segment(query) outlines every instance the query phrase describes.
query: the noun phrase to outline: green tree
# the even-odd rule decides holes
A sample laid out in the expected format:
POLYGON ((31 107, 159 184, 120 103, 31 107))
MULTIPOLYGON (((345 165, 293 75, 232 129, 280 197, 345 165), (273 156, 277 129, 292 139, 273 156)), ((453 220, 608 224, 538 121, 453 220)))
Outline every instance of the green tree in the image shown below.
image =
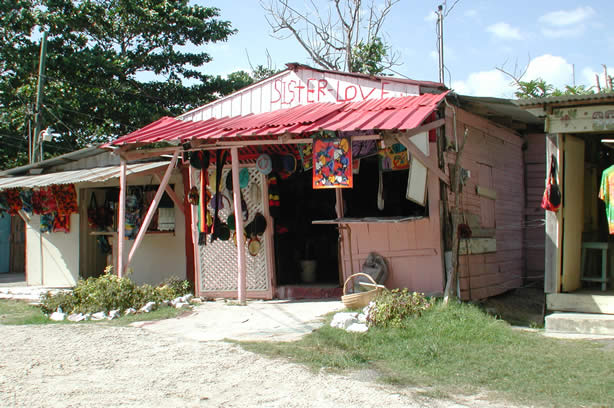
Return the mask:
POLYGON ((43 127, 52 126, 60 135, 54 142, 44 146, 49 155, 62 153, 93 143, 102 142, 130 132, 165 115, 175 115, 208 102, 249 84, 251 79, 238 74, 225 78, 205 73, 202 67, 212 59, 206 51, 207 44, 224 41, 235 32, 230 22, 218 19, 219 9, 192 5, 186 0, 3 0, 0 4, 0 160, 4 168, 24 163, 27 158, 27 144, 28 126, 32 121, 37 79, 40 31, 48 32, 46 80, 42 112, 43 127))

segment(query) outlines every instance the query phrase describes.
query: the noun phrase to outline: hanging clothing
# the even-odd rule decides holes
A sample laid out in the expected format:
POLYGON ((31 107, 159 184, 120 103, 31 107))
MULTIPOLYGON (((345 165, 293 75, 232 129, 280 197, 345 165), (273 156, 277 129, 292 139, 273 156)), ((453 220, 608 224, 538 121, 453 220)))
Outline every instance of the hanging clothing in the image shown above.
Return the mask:
POLYGON ((610 234, 614 234, 614 165, 606 169, 602 174, 601 184, 599 194, 599 198, 605 202, 606 217, 608 222, 609 232, 610 234))

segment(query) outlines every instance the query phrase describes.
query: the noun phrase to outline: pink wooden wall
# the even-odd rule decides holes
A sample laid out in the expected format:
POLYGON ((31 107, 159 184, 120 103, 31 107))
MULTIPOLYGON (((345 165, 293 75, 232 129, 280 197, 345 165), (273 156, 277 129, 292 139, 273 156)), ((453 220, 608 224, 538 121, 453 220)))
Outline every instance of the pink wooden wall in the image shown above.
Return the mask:
POLYGON ((545 219, 545 210, 540 207, 542 196, 544 191, 546 174, 546 149, 545 134, 541 133, 527 135, 525 139, 527 144, 527 147, 524 153, 525 164, 526 196, 525 219, 526 224, 524 233, 525 245, 526 267, 526 276, 527 280, 543 280, 544 276, 545 244, 545 227, 543 223, 545 219))
MULTIPOLYGON (((349 224, 351 231, 351 247, 353 264, 351 267, 348 243, 348 233, 344 230, 342 257, 344 281, 353 272, 360 272, 362 265, 370 252, 376 252, 386 258, 389 268, 389 277, 385 284, 389 288, 405 288, 430 294, 441 294, 443 290, 443 274, 439 209, 439 179, 429 172, 428 179, 429 209, 430 217, 417 221, 398 223, 371 223, 349 224)), ((431 157, 436 157, 437 148, 435 143, 431 143, 430 149, 431 157)))
MULTIPOLYGON (((478 220, 472 227, 475 236, 490 237, 496 238, 496 252, 460 256, 460 280, 461 298, 465 300, 476 300, 499 294, 522 285, 524 263, 523 258, 523 232, 525 200, 523 154, 522 149, 523 139, 513 131, 499 126, 487 120, 457 108, 457 130, 459 138, 463 136, 465 129, 469 130, 468 139, 463 152, 461 163, 462 167, 470 171, 470 175, 463 189, 461 208, 466 219, 478 220), (495 200, 477 195, 476 189, 477 185, 495 190, 497 195, 495 200)), ((452 127, 453 118, 448 110, 446 126, 446 135, 453 140, 452 127)), ((455 153, 447 153, 447 163, 454 163, 455 153)), ((453 204, 453 195, 449 197, 453 204)))

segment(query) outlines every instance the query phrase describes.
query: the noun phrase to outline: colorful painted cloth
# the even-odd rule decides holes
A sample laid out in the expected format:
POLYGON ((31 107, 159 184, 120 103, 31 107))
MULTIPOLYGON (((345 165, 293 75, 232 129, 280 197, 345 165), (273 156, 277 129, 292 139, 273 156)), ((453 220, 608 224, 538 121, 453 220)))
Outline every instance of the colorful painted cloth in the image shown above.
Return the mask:
POLYGON ((608 222, 609 232, 610 234, 614 234, 614 166, 611 166, 602 173, 602 177, 600 189, 599 194, 599 198, 605 202, 606 217, 608 222))
POLYGON ((278 182, 278 176, 274 173, 270 173, 267 179, 268 183, 269 201, 269 209, 270 215, 274 218, 278 218, 280 215, 280 196, 278 182))
POLYGON ((313 189, 332 188, 352 188, 353 184, 352 163, 352 151, 349 138, 330 138, 326 139, 314 139, 313 146, 313 189))
POLYGON ((69 215, 73 213, 78 213, 78 207, 76 190, 73 184, 69 184, 65 185, 52 185, 51 190, 57 204, 57 211, 59 215, 69 215))
POLYGON ((69 233, 70 231, 70 215, 61 215, 56 213, 54 215, 52 232, 60 232, 69 233))
POLYGON ((33 191, 32 202, 33 209, 35 214, 49 214, 57 211, 57 205, 53 194, 50 188, 46 187, 33 191))
POLYGON ((381 168, 384 171, 388 171, 405 170, 409 169, 409 159, 407 151, 405 147, 401 144, 395 144, 384 149, 381 149, 378 153, 380 158, 381 168))
POLYGON ((6 199, 8 206, 8 213, 11 215, 17 215, 22 208, 22 201, 20 197, 20 191, 17 189, 10 189, 6 191, 6 199))
POLYGON ((48 213, 46 214, 42 214, 40 218, 40 232, 43 233, 49 233, 53 230, 55 214, 53 213, 48 213))
POLYGON ((378 153, 378 148, 376 140, 367 140, 363 141, 352 141, 352 153, 353 159, 358 159, 367 157, 372 156, 378 153))
POLYGON ((305 170, 310 170, 313 166, 313 156, 312 152, 313 144, 299 144, 298 146, 298 150, 300 155, 304 171, 305 170))

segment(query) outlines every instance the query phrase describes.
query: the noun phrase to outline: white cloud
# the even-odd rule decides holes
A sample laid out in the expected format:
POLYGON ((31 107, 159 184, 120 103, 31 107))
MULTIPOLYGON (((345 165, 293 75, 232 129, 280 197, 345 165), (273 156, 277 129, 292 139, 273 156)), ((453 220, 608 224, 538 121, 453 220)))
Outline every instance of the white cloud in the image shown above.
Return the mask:
POLYGON ((497 37, 508 40, 519 40, 523 38, 518 28, 513 27, 507 23, 503 22, 499 22, 489 26, 486 30, 492 33, 497 37))
POLYGON ((595 15, 595 11, 592 7, 589 6, 585 7, 579 7, 573 10, 559 10, 548 13, 539 17, 538 22, 557 27, 562 27, 579 24, 585 21, 594 15, 595 15))
MULTIPOLYGON (((489 71, 483 71, 472 73, 465 80, 455 81, 452 82, 452 88, 460 94, 509 98, 514 98, 514 93, 516 89, 512 83, 512 79, 498 70, 494 69, 489 71)), ((528 81, 539 78, 543 79, 557 88, 561 88, 573 82, 572 73, 572 65, 562 57, 545 54, 533 59, 530 63, 522 80, 528 81)))
POLYGON ((513 97, 515 89, 511 84, 511 80, 498 70, 492 70, 488 71, 482 71, 470 74, 466 80, 452 81, 452 88, 458 93, 468 95, 481 96, 504 97, 509 98, 513 97))
POLYGON ((556 88, 564 88, 564 86, 572 83, 573 79, 573 69, 572 64, 569 63, 562 57, 546 54, 535 58, 530 62, 523 80, 531 80, 541 78, 552 85, 556 88))
POLYGON ((579 24, 573 27, 565 28, 547 28, 545 27, 541 29, 543 35, 549 38, 569 38, 578 37, 584 33, 585 29, 585 24, 579 24))
POLYGON ((473 9, 472 9, 465 11, 464 16, 467 17, 476 17, 478 14, 477 10, 473 9))

